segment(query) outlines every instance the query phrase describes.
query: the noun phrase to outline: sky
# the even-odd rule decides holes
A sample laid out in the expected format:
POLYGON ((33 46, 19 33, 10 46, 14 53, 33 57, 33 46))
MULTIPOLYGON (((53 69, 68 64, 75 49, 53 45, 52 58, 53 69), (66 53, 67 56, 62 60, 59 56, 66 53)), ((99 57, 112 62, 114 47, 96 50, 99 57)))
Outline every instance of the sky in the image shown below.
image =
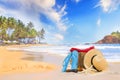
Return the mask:
POLYGON ((36 30, 41 30, 41 28, 44 28, 45 30, 45 39, 44 41, 48 43, 92 43, 96 42, 101 39, 106 35, 108 35, 112 33, 114 31, 120 31, 120 0, 0 0, 0 16, 13 17, 22 21, 26 24, 30 21, 33 22, 34 25, 36 30))

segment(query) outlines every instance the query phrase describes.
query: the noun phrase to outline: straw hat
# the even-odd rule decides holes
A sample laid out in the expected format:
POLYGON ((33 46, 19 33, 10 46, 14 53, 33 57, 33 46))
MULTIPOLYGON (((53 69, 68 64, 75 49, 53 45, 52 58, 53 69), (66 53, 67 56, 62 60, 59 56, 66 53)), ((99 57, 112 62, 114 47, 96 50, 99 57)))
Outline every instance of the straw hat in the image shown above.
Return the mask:
POLYGON ((98 71, 103 71, 107 69, 108 65, 104 57, 98 55, 94 57, 92 61, 94 68, 98 71))
POLYGON ((103 70, 107 68, 107 63, 103 56, 103 55, 100 51, 96 49, 93 49, 91 50, 84 55, 84 59, 83 62, 84 68, 87 68, 85 69, 90 68, 93 64, 94 68, 95 68, 99 71, 103 70))

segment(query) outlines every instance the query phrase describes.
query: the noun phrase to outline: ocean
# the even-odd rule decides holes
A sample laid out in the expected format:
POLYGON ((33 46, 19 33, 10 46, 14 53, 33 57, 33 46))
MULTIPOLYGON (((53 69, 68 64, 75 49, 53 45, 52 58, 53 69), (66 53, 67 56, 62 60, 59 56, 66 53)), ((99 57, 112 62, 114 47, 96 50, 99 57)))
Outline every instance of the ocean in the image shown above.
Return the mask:
MULTIPOLYGON (((120 44, 95 44, 85 45, 81 44, 77 45, 78 44, 74 45, 71 44, 70 46, 70 44, 68 45, 69 44, 61 44, 63 45, 48 46, 41 46, 37 47, 39 46, 35 46, 24 48, 21 49, 25 51, 37 52, 37 54, 40 53, 38 54, 42 53, 55 54, 59 56, 63 56, 63 57, 67 56, 67 55, 69 52, 70 48, 74 47, 77 48, 83 49, 87 48, 91 46, 94 46, 95 48, 100 50, 101 51, 108 62, 120 62, 120 44)), ((34 53, 33 53, 34 55, 36 54, 34 53)))

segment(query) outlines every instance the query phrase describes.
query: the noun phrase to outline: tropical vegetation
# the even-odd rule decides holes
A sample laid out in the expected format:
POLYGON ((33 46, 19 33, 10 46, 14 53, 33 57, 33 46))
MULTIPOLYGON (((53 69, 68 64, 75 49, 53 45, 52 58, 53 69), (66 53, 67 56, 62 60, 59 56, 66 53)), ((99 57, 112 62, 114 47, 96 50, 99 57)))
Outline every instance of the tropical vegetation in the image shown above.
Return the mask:
POLYGON ((120 32, 118 31, 114 32, 113 32, 109 35, 107 35, 102 39, 96 42, 98 44, 120 44, 120 32))
POLYGON ((120 39, 120 32, 118 31, 114 32, 112 32, 111 35, 116 37, 120 39))
POLYGON ((20 43, 40 43, 41 40, 44 39, 45 30, 42 28, 41 30, 37 31, 34 26, 32 22, 28 22, 28 24, 26 25, 20 20, 16 20, 15 18, 11 17, 0 16, 0 41, 1 43, 5 43, 6 41, 20 43), (38 40, 36 39, 37 37, 38 39, 38 40))

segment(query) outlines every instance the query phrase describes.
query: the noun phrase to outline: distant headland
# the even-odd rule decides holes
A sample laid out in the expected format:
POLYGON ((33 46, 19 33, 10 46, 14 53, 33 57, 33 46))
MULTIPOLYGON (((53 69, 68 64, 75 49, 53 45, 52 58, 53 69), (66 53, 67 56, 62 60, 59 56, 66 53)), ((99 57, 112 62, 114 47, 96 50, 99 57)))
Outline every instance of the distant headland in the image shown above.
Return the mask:
POLYGON ((114 32, 113 32, 109 35, 107 35, 102 39, 96 42, 95 44, 120 44, 120 32, 118 31, 114 32))

